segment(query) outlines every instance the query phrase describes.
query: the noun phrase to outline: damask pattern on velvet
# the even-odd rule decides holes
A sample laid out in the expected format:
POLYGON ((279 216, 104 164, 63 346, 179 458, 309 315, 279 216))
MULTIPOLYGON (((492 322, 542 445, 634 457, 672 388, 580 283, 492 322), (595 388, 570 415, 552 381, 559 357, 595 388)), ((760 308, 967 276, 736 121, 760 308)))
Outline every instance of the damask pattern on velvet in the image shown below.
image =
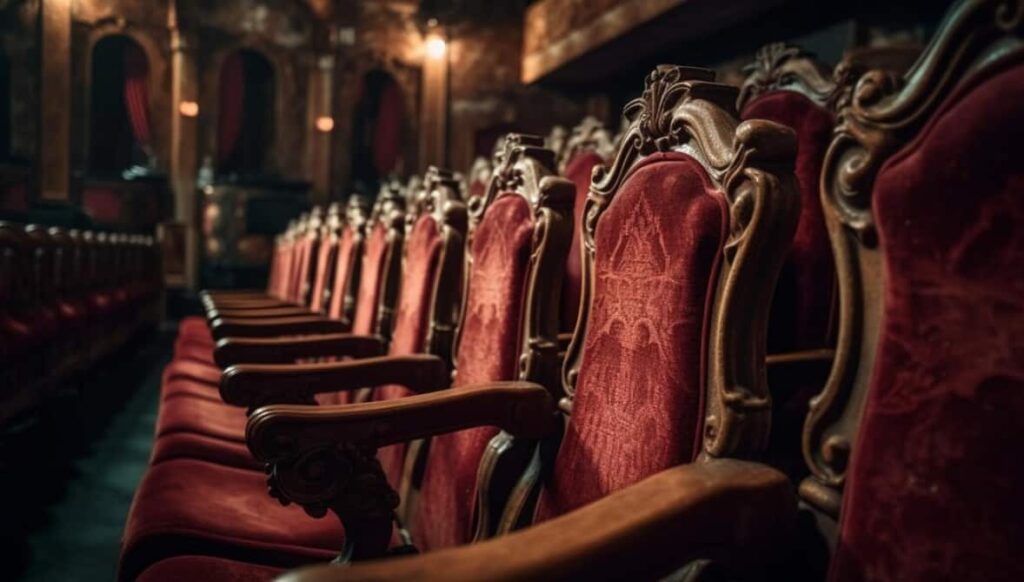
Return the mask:
MULTIPOLYGON (((400 291, 393 335, 389 348, 389 355, 405 355, 423 353, 424 341, 429 321, 432 295, 441 253, 442 243, 437 223, 432 216, 424 215, 417 220, 406 242, 406 252, 402 284, 400 291)), ((399 489, 407 448, 405 442, 378 449, 378 457, 393 489, 399 489)), ((411 394, 409 390, 399 385, 377 387, 374 400, 398 398, 411 394)))
POLYGON ((310 310, 316 312, 320 312, 323 306, 324 293, 328 277, 328 268, 336 247, 327 240, 322 240, 318 246, 314 282, 312 289, 309 305, 310 310))
POLYGON ((566 166, 565 177, 574 183, 576 190, 574 205, 573 235, 566 263, 566 270, 562 293, 561 312, 561 332, 573 332, 577 322, 582 284, 581 237, 584 207, 588 195, 593 168, 605 161, 594 152, 587 151, 573 157, 566 166))
POLYGON ((350 263, 352 258, 354 235, 350 228, 344 228, 340 233, 334 260, 333 278, 328 315, 332 319, 340 319, 344 306, 345 292, 351 273, 350 263))
POLYGON ((1021 444, 1024 440, 1024 263, 1024 117, 1024 64, 1017 64, 951 96, 915 141, 887 162, 877 178, 874 190, 874 211, 885 261, 884 311, 871 387, 845 488, 840 527, 840 541, 830 577, 831 581, 1024 580, 1024 565, 1019 552, 1024 533, 1024 473, 1021 468, 1021 444))
POLYGON ((372 335, 375 331, 378 306, 380 299, 382 278, 384 274, 384 262, 387 249, 387 232, 383 224, 376 224, 369 233, 366 239, 361 267, 361 273, 353 324, 352 333, 359 335, 372 335))
MULTIPOLYGON (((494 381, 514 380, 517 376, 520 324, 533 227, 532 212, 527 202, 518 195, 508 194, 493 202, 474 234, 471 249, 473 264, 456 364, 455 387, 494 381)), ((469 543, 472 535, 472 512, 478 465, 487 444, 498 432, 495 428, 487 427, 458 432, 433 438, 414 523, 414 539, 420 548, 429 549, 469 543)))
MULTIPOLYGON (((786 125, 795 131, 798 139, 795 171, 801 199, 801 211, 796 231, 777 283, 769 324, 768 353, 820 349, 829 345, 828 331, 835 284, 835 273, 830 242, 824 220, 819 189, 819 180, 825 155, 831 141, 834 119, 831 113, 804 95, 793 91, 773 91, 756 98, 744 108, 742 119, 765 119, 786 125)), ((814 381, 801 384, 787 382, 772 385, 772 427, 768 455, 769 462, 787 473, 796 483, 806 476, 806 466, 801 451, 802 430, 810 399, 823 387, 814 381)))
POLYGON ((596 228, 595 288, 571 417, 549 481, 541 492, 538 520, 553 517, 587 504, 664 469, 691 461, 695 454, 702 414, 704 336, 709 302, 727 226, 727 210, 724 198, 711 184, 702 166, 684 153, 656 154, 642 161, 621 187, 596 228))

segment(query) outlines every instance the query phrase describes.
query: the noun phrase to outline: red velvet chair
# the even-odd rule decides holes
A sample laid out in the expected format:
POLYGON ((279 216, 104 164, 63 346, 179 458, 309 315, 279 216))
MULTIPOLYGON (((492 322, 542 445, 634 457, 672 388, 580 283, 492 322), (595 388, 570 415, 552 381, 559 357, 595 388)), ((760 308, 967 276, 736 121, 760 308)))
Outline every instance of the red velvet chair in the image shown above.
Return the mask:
MULTIPOLYGON (((304 527, 285 514, 297 508, 279 509, 265 493, 262 474, 193 460, 172 460, 153 465, 138 490, 127 525, 121 563, 122 578, 130 579, 159 558, 192 552, 230 558, 244 553, 249 560, 268 565, 288 566, 297 561, 318 561, 319 535, 330 532, 337 552, 348 543, 346 553, 356 556, 386 550, 392 542, 392 522, 398 499, 373 519, 356 518, 345 522, 345 534, 335 520, 317 520, 304 527), (227 520, 226 513, 236 506, 261 508, 227 520), (287 530, 274 524, 286 518, 287 530)), ((556 178, 540 187, 536 181, 554 171, 553 155, 535 146, 533 138, 522 138, 511 146, 504 178, 493 183, 487 205, 476 208, 470 245, 467 311, 473 324, 460 327, 462 338, 456 384, 481 375, 513 380, 518 372, 520 311, 527 311, 538 321, 556 322, 557 296, 529 277, 563 262, 566 248, 571 185, 556 178)), ((378 398, 398 398, 407 390, 425 393, 448 387, 451 381, 448 364, 436 356, 393 356, 354 362, 292 366, 241 365, 227 370, 221 390, 227 400, 236 403, 267 401, 307 401, 313 393, 378 386, 378 398)), ((456 284, 425 293, 422 283, 430 277, 410 277, 408 302, 397 316, 410 324, 402 332, 413 331, 424 310, 410 309, 415 303, 429 299, 434 313, 424 341, 431 351, 448 351, 460 293, 456 284)), ((447 272, 461 268, 460 235, 454 223, 439 232, 430 226, 443 216, 447 224, 458 218, 459 205, 432 203, 422 209, 423 215, 412 226, 411 235, 424 240, 409 252, 418 253, 447 272)), ((400 481, 406 454, 394 447, 367 461, 380 469, 381 483, 363 482, 360 487, 382 486, 390 492, 389 482, 400 481)), ((556 372, 557 363, 553 352, 535 354, 531 375, 556 372)), ((541 324, 541 329, 525 338, 554 338, 553 325, 541 324)), ((455 193, 455 184, 448 178, 433 189, 455 193)), ((561 276, 558 272, 543 283, 556 286, 561 276)), ((346 408, 335 406, 304 407, 313 410, 346 408)), ((417 339, 403 335, 401 342, 417 339)))
MULTIPOLYGON (((404 267, 396 312, 386 299, 378 310, 395 314, 393 331, 381 330, 381 334, 389 336, 388 355, 393 357, 378 364, 394 367, 404 362, 412 364, 409 376, 426 373, 429 378, 445 378, 450 367, 450 331, 454 324, 460 291, 462 247, 466 225, 464 206, 458 201, 458 186, 449 173, 432 169, 427 176, 430 195, 407 212, 405 227, 398 215, 391 229, 406 229, 404 267), (404 358, 425 353, 436 357, 419 360, 404 358)), ((244 406, 253 409, 263 402, 312 402, 313 393, 293 394, 280 382, 282 390, 262 394, 226 393, 232 406, 164 399, 151 463, 178 458, 202 459, 233 466, 253 468, 258 466, 244 445, 244 406)), ((314 344, 300 340, 286 349, 306 349, 305 355, 333 356, 339 354, 360 357, 379 355, 378 349, 360 351, 362 346, 377 347, 383 343, 378 333, 363 335, 350 334, 314 344), (313 346, 321 352, 310 352, 313 346)), ((241 361, 282 362, 267 347, 266 342, 255 344, 229 339, 220 346, 229 359, 241 361)), ((389 472, 397 488, 404 461, 404 448, 397 446, 389 452, 391 461, 389 472)), ((348 391, 339 393, 326 377, 323 382, 329 392, 315 396, 321 404, 335 404, 347 400, 348 391)), ((393 272, 378 284, 385 287, 393 286, 395 259, 388 259, 384 270, 393 272)), ((377 400, 401 395, 400 387, 378 388, 377 400)), ((279 374, 310 367, 273 367, 267 368, 279 374)), ((402 238, 387 236, 381 238, 400 245, 402 238)), ((169 394, 180 393, 180 385, 168 389, 169 394)), ((377 297, 369 294, 364 299, 377 304, 377 297)), ((391 326, 389 314, 379 325, 391 326)), ((371 383, 349 386, 353 389, 375 385, 371 383)), ((247 373, 258 372, 257 368, 247 368, 247 373)), ((388 298, 394 294, 389 291, 382 294, 388 298)))
MULTIPOLYGON (((562 169, 562 175, 572 182, 576 189, 574 205, 574 224, 578 225, 583 223, 583 211, 588 194, 594 168, 605 163, 614 156, 615 150, 611 136, 600 121, 592 117, 586 117, 578 126, 574 128, 565 145, 562 169)), ((562 304, 560 309, 561 327, 566 345, 570 339, 578 318, 582 283, 582 247, 578 229, 572 238, 570 250, 566 262, 566 273, 562 291, 562 304)))
MULTIPOLYGON (((361 265, 359 295, 351 333, 330 333, 301 338, 238 338, 230 337, 221 339, 214 355, 218 364, 174 361, 165 371, 161 405, 156 425, 156 436, 186 433, 235 442, 234 452, 241 452, 244 459, 250 458, 236 445, 244 442, 246 407, 253 409, 259 402, 223 402, 218 388, 222 369, 241 362, 283 363, 318 357, 373 356, 383 354, 390 336, 391 317, 399 283, 404 235, 404 215, 401 211, 402 200, 394 195, 380 201, 366 226, 367 234, 361 265)), ((271 318, 230 322, 232 330, 254 330, 263 327, 294 334, 304 331, 332 331, 309 326, 317 321, 338 323, 321 317, 315 318, 271 318)), ((193 451, 196 439, 190 436, 168 439, 175 444, 173 456, 183 455, 179 447, 183 437, 189 443, 183 450, 193 451)), ((168 443, 158 439, 154 460, 169 458, 168 443)), ((216 459, 223 460, 221 447, 204 439, 200 451, 218 448, 216 459)), ((348 401, 348 392, 330 398, 331 403, 348 401)), ((358 232, 362 226, 359 214, 350 229, 358 232)), ((258 336, 278 335, 259 330, 251 333, 258 336)), ((297 402, 308 402, 310 397, 302 397, 297 402)), ((346 287, 349 281, 337 281, 346 287)))
POLYGON ((1017 551, 1024 522, 1019 496, 1024 484, 1016 443, 1024 437, 1020 419, 1024 411, 1024 235, 1024 162, 1019 145, 1024 138, 1024 55, 1021 22, 1023 2, 967 1, 957 3, 916 65, 903 76, 872 70, 850 86, 838 112, 841 120, 826 160, 821 190, 840 283, 838 353, 826 388, 814 401, 804 432, 804 450, 812 475, 801 484, 800 495, 813 510, 833 551, 828 580, 1018 580, 1024 578, 1024 564, 1017 551))
MULTIPOLYGON (((294 360, 303 354, 316 355, 316 349, 341 349, 333 339, 339 334, 351 331, 355 308, 354 296, 358 288, 363 261, 366 218, 362 200, 353 196, 343 217, 336 208, 329 217, 320 233, 324 243, 320 247, 322 260, 318 260, 319 266, 327 266, 327 273, 315 275, 313 297, 320 297, 319 304, 327 313, 317 313, 298 306, 246 310, 248 316, 237 310, 231 313, 230 321, 221 326, 227 333, 258 337, 248 342, 265 350, 261 357, 283 361, 294 360), (311 336, 302 342, 270 340, 275 336, 294 336, 299 335, 319 335, 327 345, 311 336)), ((176 344, 176 360, 166 369, 163 378, 165 389, 176 380, 181 379, 216 386, 224 366, 215 361, 215 341, 205 322, 187 327, 185 321, 176 344)), ((200 395, 219 402, 217 391, 199 389, 200 395)), ((278 271, 289 270, 293 258, 283 259, 278 271)), ((369 288, 368 293, 376 293, 377 283, 371 280, 365 283, 369 288)), ((210 317, 219 317, 212 307, 210 317)), ((372 331, 367 327, 363 336, 372 331)), ((285 278, 297 276, 289 273, 285 278)))
POLYGON ((836 124, 831 102, 836 96, 836 87, 827 69, 806 52, 796 47, 778 43, 763 47, 747 70, 748 75, 737 103, 741 119, 767 119, 790 127, 797 135, 797 153, 795 171, 801 198, 801 212, 795 236, 782 270, 773 301, 768 336, 769 384, 773 400, 772 434, 767 461, 785 472, 796 484, 808 473, 800 452, 801 432, 810 399, 822 390, 834 352, 835 272, 819 194, 821 168, 836 124))
MULTIPOLYGON (((565 369, 565 394, 557 408, 547 387, 529 382, 468 387, 386 403, 316 411, 274 405, 256 411, 249 421, 249 443, 256 456, 272 464, 274 492, 313 511, 330 506, 348 523, 357 504, 338 493, 353 484, 373 482, 374 468, 361 461, 369 450, 416 435, 449 433, 433 439, 414 529, 414 541, 430 551, 479 539, 536 521, 545 523, 492 542, 346 568, 320 567, 298 575, 368 579, 546 579, 652 577, 665 575, 694 558, 733 557, 738 571, 764 563, 794 523, 795 503, 785 476, 764 466, 728 458, 756 454, 767 442, 771 412, 763 364, 769 306, 774 283, 797 222, 799 199, 792 171, 796 139, 788 128, 765 121, 739 122, 734 111, 735 89, 710 82, 711 71, 665 66, 650 75, 643 97, 627 106, 631 130, 610 169, 596 174, 584 226, 583 312, 565 369), (305 476, 312 451, 329 451, 338 464, 355 468, 352 476, 314 481, 305 476), (500 426, 505 432, 474 452, 479 427, 500 426), (511 472, 515 455, 529 463, 526 472, 511 472)), ((553 349, 550 343, 523 340, 523 379, 528 379, 541 349, 553 349)), ((362 487, 361 507, 378 508, 387 500, 387 491, 362 487)), ((561 273, 560 260, 548 268, 561 273)), ((540 321, 526 314, 525 325, 540 321)))

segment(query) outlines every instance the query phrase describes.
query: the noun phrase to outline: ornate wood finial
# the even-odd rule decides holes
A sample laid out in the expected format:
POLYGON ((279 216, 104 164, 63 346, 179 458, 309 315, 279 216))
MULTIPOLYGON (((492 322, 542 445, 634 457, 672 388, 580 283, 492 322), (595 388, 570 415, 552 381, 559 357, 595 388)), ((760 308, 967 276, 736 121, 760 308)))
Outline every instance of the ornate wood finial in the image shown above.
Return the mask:
POLYGON ((767 92, 777 90, 787 90, 801 93, 817 103, 824 105, 829 102, 835 89, 835 84, 832 80, 827 68, 823 65, 810 53, 797 46, 781 43, 771 43, 763 47, 756 53, 754 62, 743 69, 747 77, 741 89, 736 108, 741 110, 753 99, 767 92))

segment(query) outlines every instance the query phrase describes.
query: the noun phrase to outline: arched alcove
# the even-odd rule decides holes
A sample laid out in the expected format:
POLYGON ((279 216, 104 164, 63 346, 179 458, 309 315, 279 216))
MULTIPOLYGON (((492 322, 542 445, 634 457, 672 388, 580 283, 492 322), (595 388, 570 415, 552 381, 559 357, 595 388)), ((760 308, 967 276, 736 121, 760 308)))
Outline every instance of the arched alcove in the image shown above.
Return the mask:
POLYGON ((221 66, 219 78, 219 100, 217 138, 217 169, 221 175, 258 176, 266 173, 265 165, 272 151, 275 139, 276 79, 274 68, 268 59, 259 52, 251 49, 239 49, 226 56, 221 66))
POLYGON ((117 175, 133 165, 150 165, 154 150, 150 110, 150 65, 144 49, 133 39, 125 35, 110 35, 99 40, 93 47, 91 73, 89 135, 89 171, 94 176, 117 175))
POLYGON ((404 97, 400 86, 391 74, 379 69, 373 69, 363 75, 354 113, 352 128, 352 181, 355 190, 372 196, 376 194, 380 181, 390 175, 402 172, 406 118, 404 97))

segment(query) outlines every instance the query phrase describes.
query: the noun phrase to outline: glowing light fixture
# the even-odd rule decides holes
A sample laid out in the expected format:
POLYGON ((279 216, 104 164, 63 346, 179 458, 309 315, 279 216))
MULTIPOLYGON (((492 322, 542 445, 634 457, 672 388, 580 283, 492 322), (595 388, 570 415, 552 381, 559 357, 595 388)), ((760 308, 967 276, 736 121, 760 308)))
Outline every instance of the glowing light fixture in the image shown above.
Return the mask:
POLYGON ((182 116, 192 118, 197 117, 199 110, 199 106, 197 102, 193 101, 182 101, 179 105, 179 111, 182 116))
POLYGON ((316 119, 315 125, 317 130, 324 133, 327 133, 332 131, 334 127, 334 121, 332 117, 326 116, 321 116, 316 119))
POLYGON ((426 41, 426 52, 428 56, 433 59, 439 59, 444 57, 447 49, 447 43, 440 35, 430 35, 426 41))

